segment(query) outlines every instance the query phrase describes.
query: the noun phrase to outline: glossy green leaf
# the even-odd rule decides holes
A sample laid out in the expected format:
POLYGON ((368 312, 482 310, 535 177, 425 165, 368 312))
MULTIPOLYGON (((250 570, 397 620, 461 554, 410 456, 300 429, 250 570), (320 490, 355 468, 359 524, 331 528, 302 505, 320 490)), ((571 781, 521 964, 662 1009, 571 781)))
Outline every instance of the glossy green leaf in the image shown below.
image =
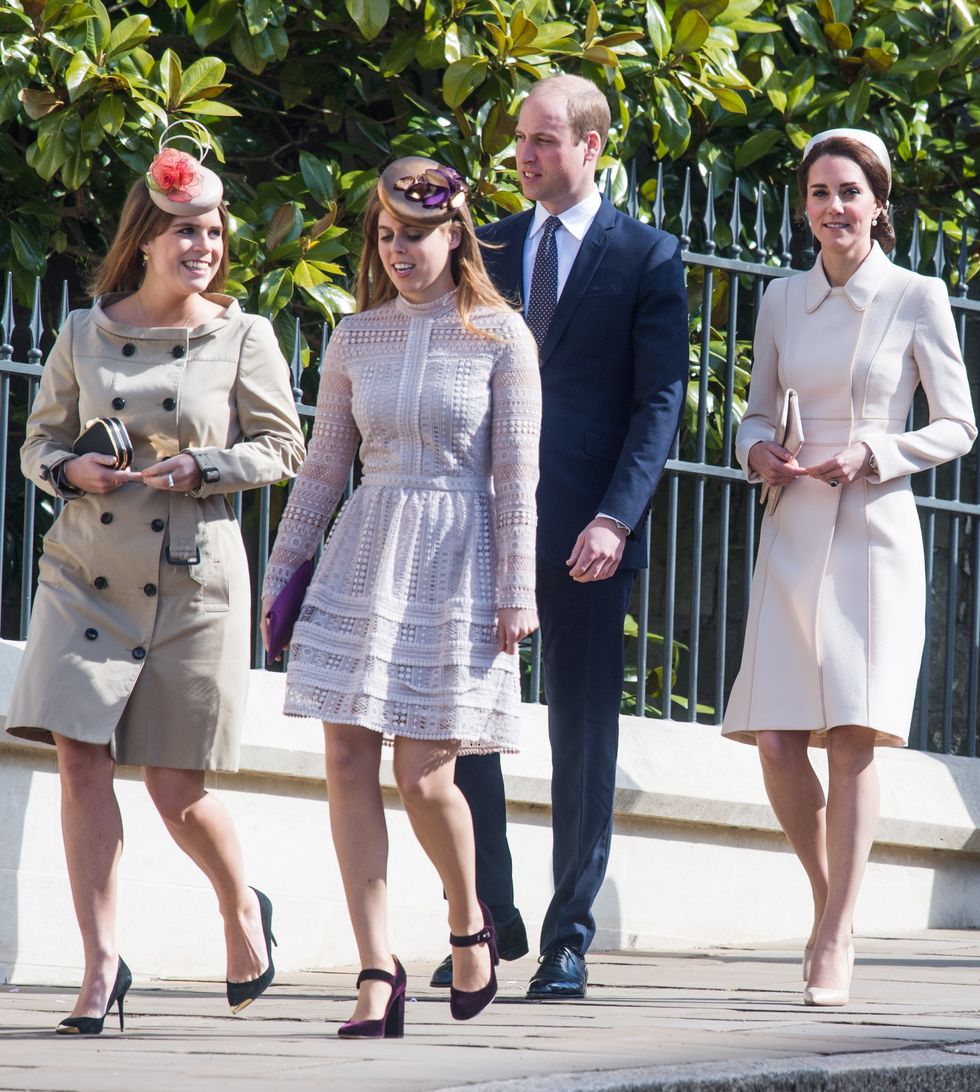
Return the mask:
POLYGON ((656 0, 647 0, 645 11, 645 18, 647 33, 651 44, 658 61, 663 61, 669 53, 673 41, 673 37, 661 6, 656 0))
POLYGON ((447 69, 443 78, 442 91, 443 99, 450 108, 460 106, 486 79, 489 67, 487 59, 482 57, 468 57, 451 64, 447 69))
POLYGON ((388 21, 390 12, 389 0, 345 0, 345 5, 349 14, 356 24, 364 38, 370 41, 377 37, 388 21))
POLYGON ((137 47, 150 36, 152 30, 151 19, 145 15, 132 15, 125 18, 113 27, 107 45, 106 55, 108 59, 116 57, 137 47))
POLYGON ((755 133, 749 136, 736 152, 734 162, 735 170, 740 172, 765 155, 781 140, 781 134, 776 128, 755 133))
POLYGON ((334 189, 333 178, 328 166, 309 151, 301 150, 299 154, 299 160, 302 177, 305 185, 315 199, 322 205, 326 205, 334 198, 334 189))
POLYGON ((191 100, 200 97, 202 92, 219 84, 223 81, 226 69, 225 63, 217 58, 213 57, 203 57, 193 62, 183 74, 181 82, 181 101, 191 100))
POLYGON ((708 36, 710 28, 708 23, 698 11, 689 10, 682 17, 678 24, 674 35, 673 48, 674 52, 684 54, 693 53, 703 45, 708 36))
POLYGON ((851 31, 845 24, 839 23, 829 23, 824 26, 824 31, 828 44, 834 49, 848 52, 852 48, 853 42, 851 31))

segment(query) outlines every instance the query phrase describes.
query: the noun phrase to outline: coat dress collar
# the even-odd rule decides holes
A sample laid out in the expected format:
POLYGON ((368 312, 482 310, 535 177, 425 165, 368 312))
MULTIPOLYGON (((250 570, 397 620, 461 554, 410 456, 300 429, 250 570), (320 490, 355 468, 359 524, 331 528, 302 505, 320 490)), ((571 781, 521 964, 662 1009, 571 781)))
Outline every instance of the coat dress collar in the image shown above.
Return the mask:
MULTIPOLYGON (((868 308, 891 269, 891 263, 877 242, 873 241, 870 253, 845 284, 842 289, 854 310, 863 311, 868 308)), ((832 288, 824 271, 822 255, 818 255, 815 265, 805 275, 805 305, 808 313, 813 313, 831 293, 832 288)))
POLYGON ((239 304, 233 297, 220 293, 201 293, 206 299, 225 308, 225 313, 208 320, 193 328, 177 327, 173 328, 133 326, 117 322, 107 317, 104 308, 131 294, 130 292, 104 294, 92 304, 91 313, 96 326, 110 334, 129 340, 153 340, 190 339, 210 334, 224 327, 229 321, 238 317, 241 313, 239 304))

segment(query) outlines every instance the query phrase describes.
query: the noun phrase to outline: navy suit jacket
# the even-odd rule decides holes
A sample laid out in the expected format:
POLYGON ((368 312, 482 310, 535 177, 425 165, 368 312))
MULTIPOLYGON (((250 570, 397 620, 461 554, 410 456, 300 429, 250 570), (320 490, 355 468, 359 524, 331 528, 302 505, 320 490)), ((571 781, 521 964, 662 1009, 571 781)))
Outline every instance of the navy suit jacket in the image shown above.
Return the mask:
MULTIPOLYGON (((563 566, 580 532, 601 511, 634 529, 625 546, 621 568, 641 568, 648 562, 639 535, 675 435, 684 398, 688 371, 687 301, 678 239, 622 214, 605 198, 582 243, 540 353, 543 406, 538 494, 538 553, 545 561, 563 566)), ((498 245, 483 249, 484 262, 496 287, 517 306, 522 306, 527 288, 523 283, 524 242, 534 214, 529 210, 480 229, 480 239, 498 245)))

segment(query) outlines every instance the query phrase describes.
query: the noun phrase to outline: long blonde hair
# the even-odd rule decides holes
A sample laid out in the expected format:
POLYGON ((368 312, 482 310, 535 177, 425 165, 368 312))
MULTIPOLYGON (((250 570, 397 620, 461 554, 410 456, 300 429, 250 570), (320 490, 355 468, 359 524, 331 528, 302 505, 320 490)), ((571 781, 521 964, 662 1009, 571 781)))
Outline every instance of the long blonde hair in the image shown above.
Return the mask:
MULTIPOLYGON (((498 336, 473 324, 470 319, 473 311, 479 307, 511 312, 511 307, 491 281, 484 264, 480 246, 468 208, 464 203, 449 222, 461 231, 460 244, 450 253, 450 268, 457 291, 456 301, 461 322, 467 331, 495 341, 498 336)), ((398 291, 386 272, 378 249, 379 217, 383 208, 376 187, 369 199, 363 215, 363 244, 357 282, 357 305, 359 311, 364 311, 396 298, 398 291)))

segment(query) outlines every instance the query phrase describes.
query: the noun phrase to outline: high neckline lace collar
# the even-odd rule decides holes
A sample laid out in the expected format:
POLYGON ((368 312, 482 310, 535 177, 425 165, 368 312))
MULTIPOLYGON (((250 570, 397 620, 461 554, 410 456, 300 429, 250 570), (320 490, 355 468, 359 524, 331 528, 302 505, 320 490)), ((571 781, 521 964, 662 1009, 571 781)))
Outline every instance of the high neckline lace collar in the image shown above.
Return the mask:
POLYGON ((434 300, 421 303, 412 303, 406 300, 400 295, 396 297, 395 302, 396 307, 401 313, 415 317, 440 317, 453 313, 457 306, 457 290, 455 289, 434 300))

